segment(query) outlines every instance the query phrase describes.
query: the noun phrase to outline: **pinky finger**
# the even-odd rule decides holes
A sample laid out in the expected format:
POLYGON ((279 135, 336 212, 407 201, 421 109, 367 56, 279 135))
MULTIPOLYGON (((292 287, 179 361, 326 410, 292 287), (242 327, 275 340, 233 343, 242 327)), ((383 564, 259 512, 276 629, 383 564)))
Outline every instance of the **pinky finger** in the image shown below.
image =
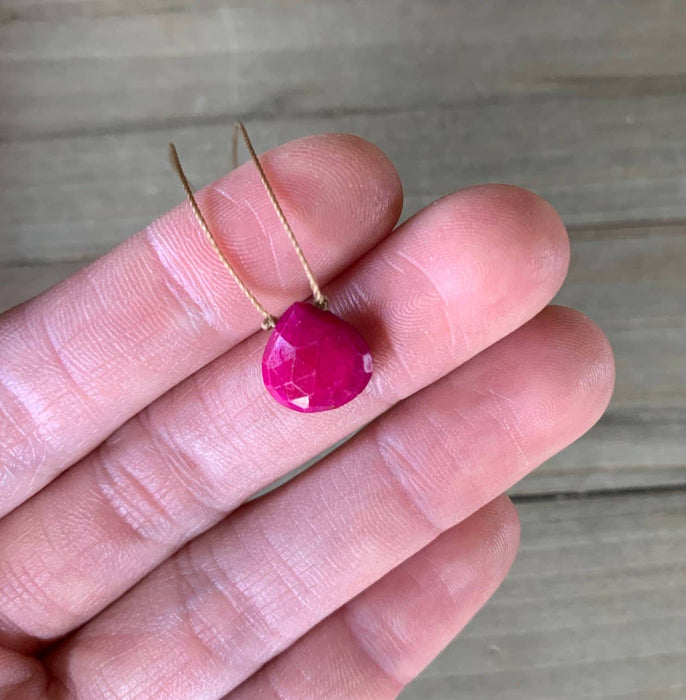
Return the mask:
POLYGON ((461 630, 499 586, 513 561, 519 541, 519 524, 515 509, 507 497, 502 496, 441 536, 322 622, 287 650, 267 664, 225 698, 231 700, 300 698, 353 700, 394 698, 461 630))

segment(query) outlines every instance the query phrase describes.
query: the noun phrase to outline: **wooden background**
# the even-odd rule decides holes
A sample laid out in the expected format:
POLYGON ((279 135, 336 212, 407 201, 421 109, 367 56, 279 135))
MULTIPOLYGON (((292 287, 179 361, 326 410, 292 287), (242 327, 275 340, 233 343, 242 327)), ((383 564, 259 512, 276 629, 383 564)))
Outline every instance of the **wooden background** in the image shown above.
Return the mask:
POLYGON ((617 354, 617 394, 600 425, 513 489, 523 521, 522 549, 509 579, 463 634, 403 695, 405 700, 598 698, 673 699, 686 697, 686 7, 683 0, 332 0, 328 2, 179 0, 3 0, 0 9, 0 309, 44 290, 178 202, 179 189, 165 159, 168 140, 178 143, 196 182, 212 181, 227 168, 226 144, 232 119, 245 119, 260 150, 314 131, 349 131, 378 143, 396 163, 407 191, 405 216, 445 192, 477 182, 504 181, 531 188, 554 203, 569 226, 572 243, 572 272, 557 301, 583 309, 607 331, 617 354))

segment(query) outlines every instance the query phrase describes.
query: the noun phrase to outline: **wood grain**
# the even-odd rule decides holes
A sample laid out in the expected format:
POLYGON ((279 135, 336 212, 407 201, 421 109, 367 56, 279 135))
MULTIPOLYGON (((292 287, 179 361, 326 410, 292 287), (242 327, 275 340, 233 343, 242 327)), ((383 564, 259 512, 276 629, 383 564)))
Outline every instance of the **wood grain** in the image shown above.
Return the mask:
MULTIPOLYGON (((686 94, 645 98, 515 99, 448 110, 440 109, 379 115, 331 116, 249 122, 255 144, 262 150, 310 132, 345 131, 356 133, 380 145, 395 162, 406 189, 405 217, 444 193, 472 184, 491 181, 508 182, 530 188, 554 203, 570 226, 686 218, 686 142, 683 138, 683 115, 686 111, 686 94)), ((81 259, 96 256, 143 226, 180 200, 180 190, 166 159, 167 142, 176 142, 195 185, 216 179, 228 166, 228 125, 223 124, 99 136, 85 136, 0 144, 2 188, 0 195, 0 263, 81 259)))
POLYGON ((355 0, 344 2, 199 2, 186 9, 179 2, 150 0, 138 3, 91 0, 44 4, 31 0, 6 0, 2 7, 8 20, 0 26, 0 84, 3 94, 0 133, 14 137, 34 137, 47 134, 121 130, 175 122, 195 123, 199 120, 311 115, 334 111, 355 112, 404 111, 511 95, 560 94, 635 95, 683 92, 685 67, 686 5, 672 0, 609 0, 593 4, 592 22, 586 7, 575 0, 542 3, 537 0, 465 0, 461 2, 398 0, 355 0), (87 15, 98 14, 96 23, 87 15))
POLYGON ((404 700, 446 700, 459 697, 480 700, 614 698, 683 698, 686 694, 686 554, 686 493, 679 491, 661 494, 619 495, 580 499, 526 502, 517 504, 522 524, 522 546, 510 574, 492 600, 453 643, 400 697, 404 700))
POLYGON ((509 579, 461 637, 404 692, 404 700, 599 698, 674 700, 686 697, 686 352, 686 138, 686 3, 679 0, 522 1, 494 0, 194 0, 4 0, 0 13, 0 310, 37 294, 133 233, 180 200, 180 189, 166 161, 167 141, 176 141, 195 185, 213 180, 227 169, 229 126, 235 117, 246 120, 259 151, 313 132, 348 131, 378 143, 396 163, 406 190, 405 217, 444 193, 478 182, 511 182, 536 191, 557 207, 571 230, 572 262, 569 279, 555 301, 583 309, 605 329, 616 351, 617 391, 607 414, 588 435, 515 486, 523 524, 522 549, 509 579))
POLYGON ((18 265, 4 267, 0 267, 0 312, 35 296, 77 271, 84 263, 67 262, 62 263, 31 264, 22 266, 18 265))

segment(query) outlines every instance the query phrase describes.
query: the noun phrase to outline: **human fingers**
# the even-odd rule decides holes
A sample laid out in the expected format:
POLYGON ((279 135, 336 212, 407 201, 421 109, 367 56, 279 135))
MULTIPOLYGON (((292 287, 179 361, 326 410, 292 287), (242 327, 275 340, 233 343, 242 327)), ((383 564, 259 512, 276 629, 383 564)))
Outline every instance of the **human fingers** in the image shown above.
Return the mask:
POLYGON ((311 700, 382 700, 395 697, 460 631, 499 586, 513 561, 519 541, 519 523, 515 509, 506 496, 501 496, 458 525, 447 531, 335 612, 226 696, 225 700, 304 698, 311 700))
POLYGON ((0 700, 34 700, 45 697, 48 685, 48 679, 44 668, 40 662, 35 658, 27 656, 6 648, 0 648, 0 700))
MULTIPOLYGON (((7 513, 88 452, 125 421, 178 382, 260 328, 261 319, 226 272, 185 203, 172 211, 117 248, 48 292, 0 316, 0 485, 0 515, 7 513)), ((400 213, 402 194, 398 177, 391 163, 376 146, 354 136, 328 134, 301 139, 272 150, 263 157, 264 166, 307 255, 322 281, 329 280, 391 231, 400 213)), ((307 280, 265 193, 252 163, 247 163, 198 194, 198 200, 223 249, 249 285, 272 312, 278 314, 291 301, 307 295, 307 280)))
POLYGON ((581 315, 568 309, 551 308, 443 379, 396 406, 311 470, 262 499, 247 504, 218 526, 193 541, 123 597, 65 641, 46 659, 49 669, 72 694, 95 698, 106 688, 113 694, 133 687, 140 696, 155 694, 170 698, 227 693, 316 624, 440 534, 478 510, 543 461, 585 432, 603 414, 613 387, 612 354, 602 333, 581 315))
POLYGON ((241 344, 147 408, 86 459, 0 523, 0 633, 5 643, 31 650, 81 624, 122 593, 188 539, 205 530, 256 491, 354 431, 398 401, 444 375, 535 315, 554 296, 566 273, 568 245, 565 228, 552 208, 534 194, 512 187, 486 185, 447 196, 408 221, 326 289, 335 310, 354 322, 371 344, 376 371, 369 388, 353 402, 333 412, 303 415, 282 408, 265 392, 260 373, 260 357, 265 339, 258 335, 241 344))

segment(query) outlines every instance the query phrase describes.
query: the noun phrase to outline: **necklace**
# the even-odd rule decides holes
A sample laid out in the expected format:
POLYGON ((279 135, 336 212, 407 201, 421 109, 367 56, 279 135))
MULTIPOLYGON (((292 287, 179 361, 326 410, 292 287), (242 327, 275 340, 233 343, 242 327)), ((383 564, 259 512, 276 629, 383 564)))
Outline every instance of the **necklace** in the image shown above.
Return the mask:
POLYGON ((199 206, 183 169, 175 145, 169 144, 170 161, 179 177, 196 219, 213 249, 226 269, 254 307, 263 317, 262 328, 271 332, 262 356, 262 375, 266 390, 282 405, 299 412, 316 412, 334 409, 346 404, 362 392, 371 378, 373 364, 369 345, 353 326, 328 310, 328 299, 324 296, 277 199, 243 124, 235 122, 232 143, 233 167, 237 167, 238 134, 241 134, 268 196, 306 274, 312 293, 313 303, 294 302, 279 319, 269 313, 241 279, 220 248, 199 206))

